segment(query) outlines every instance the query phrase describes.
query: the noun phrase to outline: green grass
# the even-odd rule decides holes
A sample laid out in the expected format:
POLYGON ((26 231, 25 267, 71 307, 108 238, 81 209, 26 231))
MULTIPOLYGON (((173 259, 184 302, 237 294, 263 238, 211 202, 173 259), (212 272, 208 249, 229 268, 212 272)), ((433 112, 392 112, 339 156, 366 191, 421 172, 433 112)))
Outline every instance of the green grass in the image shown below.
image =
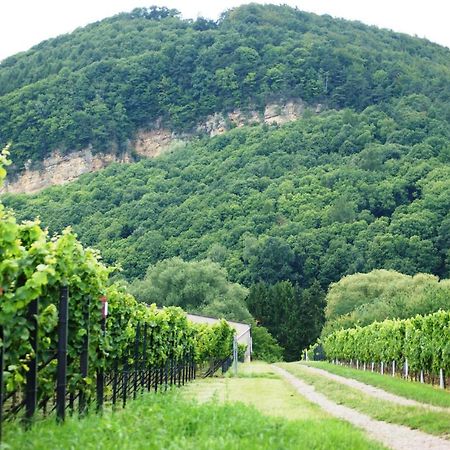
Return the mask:
POLYGON ((450 392, 435 386, 428 385, 417 382, 404 380, 399 378, 368 371, 363 371, 343 366, 339 366, 325 362, 301 362, 305 365, 322 369, 334 374, 343 376, 347 378, 352 378, 359 381, 382 389, 388 392, 407 398, 431 405, 450 408, 450 392))
POLYGON ((292 421, 264 415, 253 407, 239 403, 211 401, 202 404, 185 398, 180 391, 175 390, 164 394, 145 394, 140 398, 129 403, 126 409, 114 412, 108 411, 101 416, 93 414, 84 419, 68 418, 65 424, 59 425, 51 418, 35 424, 30 431, 25 431, 15 423, 6 427, 3 449, 33 450, 100 449, 127 449, 208 450, 273 449, 277 450, 302 449, 383 449, 381 445, 368 441, 361 432, 342 422, 333 419, 292 421))
POLYGON ((333 449, 384 448, 383 446, 367 439, 363 433, 348 423, 332 417, 327 413, 298 394, 291 385, 279 377, 267 363, 256 363, 239 365, 238 377, 229 376, 198 381, 187 386, 183 391, 183 396, 188 399, 194 399, 205 405, 216 404, 231 405, 250 408, 267 416, 274 416, 273 420, 279 420, 284 424, 294 424, 297 431, 302 434, 302 439, 292 443, 292 448, 301 449, 333 449))
POLYGON ((240 366, 238 377, 212 378, 194 382, 184 388, 183 393, 187 398, 198 400, 203 403, 208 401, 229 402, 242 402, 255 407, 264 414, 292 419, 315 419, 332 417, 317 406, 309 402, 297 394, 294 388, 283 380, 267 365, 252 364, 240 366))
POLYGON ((317 391, 322 393, 335 402, 339 404, 343 404, 377 419, 382 421, 404 425, 414 429, 419 429, 428 433, 443 437, 450 438, 450 413, 430 411, 423 407, 402 406, 364 394, 360 390, 349 387, 320 375, 310 373, 299 363, 280 363, 279 366, 287 370, 294 375, 315 387, 317 391))

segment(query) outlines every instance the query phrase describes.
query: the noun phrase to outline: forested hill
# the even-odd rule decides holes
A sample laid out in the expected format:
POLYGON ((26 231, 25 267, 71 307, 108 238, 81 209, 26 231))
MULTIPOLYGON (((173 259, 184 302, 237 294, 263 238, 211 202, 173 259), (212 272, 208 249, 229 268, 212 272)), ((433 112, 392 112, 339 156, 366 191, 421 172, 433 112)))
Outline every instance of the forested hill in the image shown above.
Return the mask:
POLYGON ((371 106, 359 113, 348 109, 307 116, 296 122, 280 127, 267 125, 237 129, 211 139, 204 138, 170 154, 128 165, 113 165, 101 172, 88 175, 69 185, 51 188, 36 196, 5 196, 5 204, 13 207, 21 218, 41 217, 43 224, 55 232, 71 224, 83 242, 101 249, 107 262, 120 262, 128 279, 143 277, 148 265, 177 255, 189 260, 209 257, 225 267, 233 280, 249 286, 260 281, 273 284, 285 279, 309 287, 316 279, 323 287, 349 273, 366 272, 376 268, 394 269, 407 274, 426 272, 448 277, 450 273, 450 131, 443 109, 423 95, 412 95, 383 106, 371 106))
MULTIPOLYGON (((262 108, 269 99, 298 98, 309 103, 322 102, 330 108, 342 109, 346 107, 361 111, 372 104, 387 103, 407 95, 420 93, 435 101, 447 106, 450 98, 450 51, 430 42, 356 23, 306 13, 284 6, 264 6, 252 4, 225 12, 218 22, 202 19, 182 21, 176 11, 163 8, 138 9, 93 24, 69 34, 43 42, 27 52, 7 58, 0 65, 0 146, 12 141, 13 171, 21 170, 27 160, 37 163, 55 149, 64 153, 92 146, 94 151, 123 151, 138 128, 149 128, 161 117, 165 126, 177 131, 193 131, 197 123, 214 112, 239 108, 262 108)), ((442 107, 441 113, 448 120, 450 112, 442 107)))

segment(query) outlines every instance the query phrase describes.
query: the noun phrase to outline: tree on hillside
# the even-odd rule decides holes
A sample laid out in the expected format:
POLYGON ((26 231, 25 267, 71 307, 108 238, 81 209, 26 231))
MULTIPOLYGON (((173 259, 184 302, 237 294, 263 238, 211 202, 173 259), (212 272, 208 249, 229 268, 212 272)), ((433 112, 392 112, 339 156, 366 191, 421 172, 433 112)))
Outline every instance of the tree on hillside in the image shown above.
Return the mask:
POLYGON ((392 270, 374 270, 366 274, 359 273, 342 278, 339 282, 332 284, 326 297, 326 322, 322 334, 326 335, 337 329, 368 325, 373 322, 388 319, 413 317, 417 314, 425 315, 442 309, 446 310, 450 308, 450 280, 439 280, 437 276, 423 273, 418 273, 413 276, 406 275, 392 270))
POLYGON ((251 322, 252 318, 245 304, 245 298, 248 292, 246 288, 236 283, 228 281, 226 270, 220 267, 220 265, 209 260, 188 262, 176 257, 169 259, 163 260, 149 267, 144 279, 134 281, 129 288, 138 300, 149 304, 155 303, 159 306, 179 306, 188 312, 239 321, 251 322))
POLYGON ((314 282, 310 288, 304 290, 288 281, 283 281, 271 285, 264 283, 257 283, 250 288, 247 304, 251 313, 260 324, 267 328, 270 333, 275 337, 284 350, 284 359, 289 360, 295 360, 299 358, 299 352, 316 340, 320 333, 324 319, 324 299, 325 295, 318 282, 314 282))

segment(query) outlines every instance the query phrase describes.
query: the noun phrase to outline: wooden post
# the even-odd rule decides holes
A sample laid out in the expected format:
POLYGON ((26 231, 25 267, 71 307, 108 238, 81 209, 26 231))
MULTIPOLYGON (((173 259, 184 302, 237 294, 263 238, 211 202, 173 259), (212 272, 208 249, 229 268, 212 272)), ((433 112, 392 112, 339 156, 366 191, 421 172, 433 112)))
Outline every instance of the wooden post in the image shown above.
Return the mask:
MULTIPOLYGON (((104 368, 100 367, 97 371, 96 389, 97 405, 97 412, 101 412, 103 408, 104 396, 104 368)), ((101 296, 100 300, 102 304, 101 311, 101 334, 104 340, 106 333, 106 321, 108 314, 108 302, 106 296, 101 296)))
POLYGON ((113 406, 115 406, 117 401, 118 385, 118 360, 117 357, 114 361, 113 368, 113 372, 112 391, 113 389, 112 396, 112 402, 113 406))
MULTIPOLYGON (((101 412, 103 408, 104 394, 104 371, 103 367, 97 368, 96 387, 97 412, 101 412)), ((106 327, 106 315, 101 320, 101 326, 102 336, 105 337, 106 327)))
POLYGON ((141 390, 143 393, 145 386, 145 375, 147 371, 146 369, 147 367, 147 332, 148 334, 147 327, 147 323, 144 324, 143 335, 143 351, 142 355, 141 374, 141 390))

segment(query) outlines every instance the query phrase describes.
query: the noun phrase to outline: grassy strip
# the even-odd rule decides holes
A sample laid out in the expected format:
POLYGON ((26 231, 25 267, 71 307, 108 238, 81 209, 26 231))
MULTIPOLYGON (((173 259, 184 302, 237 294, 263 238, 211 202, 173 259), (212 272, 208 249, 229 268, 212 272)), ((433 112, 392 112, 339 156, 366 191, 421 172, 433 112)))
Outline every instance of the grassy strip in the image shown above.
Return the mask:
POLYGON ((333 419, 294 421, 289 421, 278 418, 265 416, 254 408, 240 403, 228 403, 210 402, 202 404, 181 397, 180 392, 174 391, 163 394, 147 394, 128 405, 126 409, 115 412, 106 412, 101 416, 93 414, 84 419, 69 418, 64 425, 57 425, 54 420, 49 419, 38 423, 29 431, 25 431, 18 425, 9 425, 6 430, 3 448, 27 450, 82 449, 146 449, 220 450, 259 449, 380 449, 384 447, 367 440, 362 433, 344 423, 333 419))
MULTIPOLYGON (((294 448, 298 449, 309 448, 313 449, 368 448, 385 448, 380 444, 368 440, 362 432, 346 422, 334 418, 317 406, 311 403, 297 393, 295 389, 279 377, 267 363, 253 363, 239 366, 239 376, 209 379, 190 384, 183 391, 183 396, 191 399, 195 399, 207 405, 218 403, 233 406, 252 407, 267 416, 276 416, 274 420, 289 419, 279 422, 285 424, 294 424, 295 428, 303 436, 290 444, 294 448)), ((273 448, 285 448, 277 445, 273 448)), ((260 448, 256 446, 249 448, 260 448)))
POLYGON ((242 402, 254 407, 264 414, 295 420, 331 418, 325 411, 298 395, 294 388, 279 377, 268 365, 256 364, 241 366, 238 377, 212 378, 192 383, 183 389, 183 396, 202 402, 215 401, 222 402, 242 402))
POLYGON ((285 363, 279 365, 301 379, 314 386, 318 392, 325 394, 328 398, 339 404, 343 404, 368 415, 374 418, 382 421, 404 425, 414 429, 419 429, 430 434, 437 435, 450 438, 450 413, 430 411, 421 407, 402 406, 364 394, 360 390, 349 387, 320 375, 309 373, 300 363, 285 363))
POLYGON ((418 382, 404 380, 400 378, 368 371, 359 370, 343 366, 339 366, 326 362, 311 362, 302 362, 302 364, 322 369, 334 374, 348 378, 352 378, 359 381, 382 389, 386 391, 406 398, 411 399, 427 404, 443 407, 450 407, 450 392, 431 385, 422 384, 418 382))

